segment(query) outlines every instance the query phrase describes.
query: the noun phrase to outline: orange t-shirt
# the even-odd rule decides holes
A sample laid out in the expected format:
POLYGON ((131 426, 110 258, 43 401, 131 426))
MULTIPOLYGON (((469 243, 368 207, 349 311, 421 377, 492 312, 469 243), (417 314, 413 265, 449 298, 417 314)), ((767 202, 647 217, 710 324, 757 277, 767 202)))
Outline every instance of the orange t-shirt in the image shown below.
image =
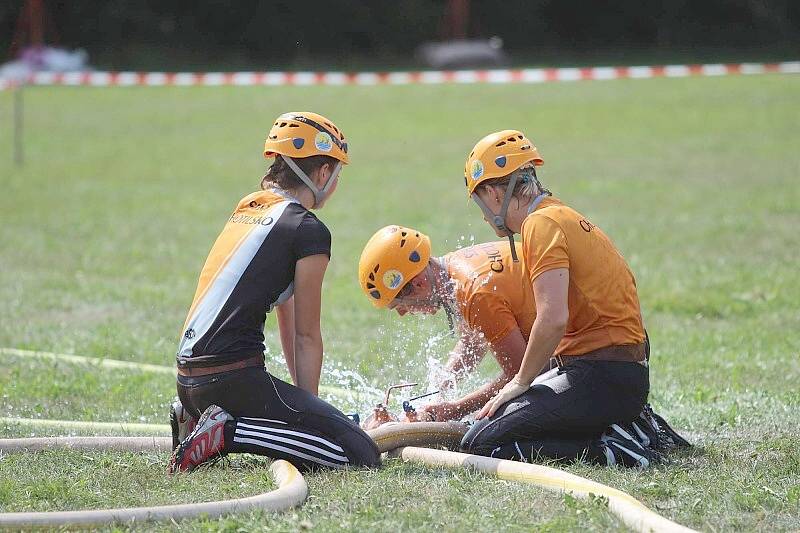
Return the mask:
POLYGON ((579 355, 608 346, 642 343, 645 336, 634 276, 620 253, 608 237, 582 215, 555 198, 547 197, 523 222, 521 231, 525 264, 531 284, 542 273, 552 269, 565 268, 569 270, 568 304, 569 316, 565 335, 555 350, 557 355, 579 355))
MULTIPOLYGON (((449 275, 455 282, 455 297, 460 312, 468 327, 482 333, 487 341, 493 343, 502 339, 515 328, 519 328, 525 338, 528 338, 535 316, 535 308, 531 286, 522 261, 514 263, 510 251, 510 246, 507 240, 480 244, 461 249, 446 255, 445 259, 449 275)), ((521 246, 517 243, 517 256, 522 256, 521 246)))

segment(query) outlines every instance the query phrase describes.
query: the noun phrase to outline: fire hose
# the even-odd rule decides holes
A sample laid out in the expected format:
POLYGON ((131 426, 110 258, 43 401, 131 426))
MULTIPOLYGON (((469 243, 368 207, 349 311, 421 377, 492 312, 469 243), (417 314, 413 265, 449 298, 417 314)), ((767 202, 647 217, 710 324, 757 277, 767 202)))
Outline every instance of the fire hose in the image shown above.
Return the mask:
MULTIPOLYGON (((388 423, 368 432, 382 452, 389 452, 405 461, 419 463, 431 466, 473 469, 502 479, 530 483, 549 490, 584 498, 595 495, 607 498, 609 510, 635 531, 646 532, 688 532, 692 531, 657 514, 626 493, 564 471, 540 465, 503 460, 442 450, 413 446, 440 446, 455 448, 468 428, 465 424, 454 422, 419 422, 415 423, 388 423)), ((306 498, 308 489, 305 480, 291 464, 280 460, 274 462, 271 469, 279 488, 257 496, 223 501, 153 507, 52 512, 48 513, 0 513, 0 527, 15 528, 102 525, 116 522, 130 523, 148 520, 174 520, 205 515, 211 517, 258 508, 277 511, 300 505, 306 498)), ((171 445, 169 437, 50 437, 48 438, 0 439, 0 452, 5 453, 59 449, 86 450, 168 451, 171 445)))
MULTIPOLYGON (((220 501, 147 507, 47 512, 28 512, 0 513, 0 528, 42 528, 99 526, 114 523, 132 524, 144 521, 173 520, 203 516, 213 518, 232 513, 239 513, 254 509, 280 511, 301 505, 306 499, 308 492, 306 481, 296 468, 287 461, 278 460, 272 463, 270 470, 278 486, 275 490, 254 496, 220 501)), ((0 452, 6 453, 60 449, 89 451, 106 450, 131 451, 171 451, 171 437, 50 437, 46 438, 0 439, 0 452)))

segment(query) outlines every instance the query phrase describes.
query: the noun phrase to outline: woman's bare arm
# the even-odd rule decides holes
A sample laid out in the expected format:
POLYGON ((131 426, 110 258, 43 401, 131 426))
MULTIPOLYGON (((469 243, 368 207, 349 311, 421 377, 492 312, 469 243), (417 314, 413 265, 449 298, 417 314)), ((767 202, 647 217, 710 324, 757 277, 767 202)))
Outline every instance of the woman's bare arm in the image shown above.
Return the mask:
POLYGON ((318 392, 323 356, 323 344, 320 325, 322 283, 329 260, 327 255, 317 254, 302 258, 296 262, 294 285, 294 303, 295 337, 294 342, 296 381, 297 386, 317 396, 318 392))
POLYGON ((297 378, 295 368, 295 354, 294 350, 295 334, 294 309, 294 295, 285 302, 276 308, 277 319, 279 328, 280 340, 284 357, 293 383, 297 386, 297 378))
POLYGON ((531 332, 521 366, 518 372, 481 410, 475 418, 480 419, 486 416, 492 416, 500 406, 524 393, 547 362, 564 335, 569 316, 568 303, 569 269, 565 268, 557 268, 543 273, 534 280, 533 287, 537 313, 531 332))

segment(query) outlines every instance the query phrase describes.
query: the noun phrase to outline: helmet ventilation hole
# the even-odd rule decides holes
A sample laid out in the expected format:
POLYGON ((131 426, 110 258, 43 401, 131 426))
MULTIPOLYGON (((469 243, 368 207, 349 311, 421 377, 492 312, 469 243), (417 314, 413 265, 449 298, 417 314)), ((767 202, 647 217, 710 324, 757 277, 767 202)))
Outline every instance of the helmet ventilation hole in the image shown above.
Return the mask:
POLYGON ((369 278, 371 281, 375 281, 375 277, 373 273, 370 273, 369 276, 369 278))
POLYGON ((517 139, 513 137, 509 137, 507 140, 510 142, 516 142, 517 140, 517 139))
POLYGON ((419 253, 415 250, 409 256, 409 261, 415 263, 419 262, 421 258, 420 257, 419 253))
POLYGON ((500 147, 506 144, 506 141, 502 141, 500 142, 495 145, 496 147, 500 147))
POLYGON ((401 238, 400 244, 401 249, 404 245, 406 241, 406 239, 404 238, 402 240, 401 238))
POLYGON ((288 124, 285 122, 281 122, 279 126, 280 127, 284 127, 288 124))
POLYGON ((296 128, 300 126, 297 124, 289 124, 290 129, 291 128, 296 128))
POLYGON ((380 267, 379 263, 378 265, 377 263, 373 270, 374 273, 377 273, 380 267))
POLYGON ((337 134, 341 135, 338 129, 335 125, 334 125, 329 122, 324 122, 324 124, 334 130, 337 134))
POLYGON ((377 287, 372 283, 368 282, 366 285, 367 288, 370 289, 374 289, 377 287))
POLYGON ((378 299, 379 301, 380 297, 381 299, 380 292, 376 290, 372 290, 370 293, 370 294, 374 299, 378 299))

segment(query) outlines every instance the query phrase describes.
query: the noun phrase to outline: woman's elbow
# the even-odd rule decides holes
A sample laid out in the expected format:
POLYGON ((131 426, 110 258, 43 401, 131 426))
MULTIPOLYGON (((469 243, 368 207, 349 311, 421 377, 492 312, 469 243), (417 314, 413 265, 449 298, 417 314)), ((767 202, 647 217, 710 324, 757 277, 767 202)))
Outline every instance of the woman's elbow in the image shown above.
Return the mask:
POLYGON ((565 332, 569 317, 568 312, 554 312, 542 316, 540 322, 540 327, 549 333, 554 334, 558 334, 562 337, 565 332))
POLYGON ((307 332, 301 331, 295 331, 295 343, 298 345, 305 346, 321 344, 322 340, 321 331, 311 331, 307 332))

